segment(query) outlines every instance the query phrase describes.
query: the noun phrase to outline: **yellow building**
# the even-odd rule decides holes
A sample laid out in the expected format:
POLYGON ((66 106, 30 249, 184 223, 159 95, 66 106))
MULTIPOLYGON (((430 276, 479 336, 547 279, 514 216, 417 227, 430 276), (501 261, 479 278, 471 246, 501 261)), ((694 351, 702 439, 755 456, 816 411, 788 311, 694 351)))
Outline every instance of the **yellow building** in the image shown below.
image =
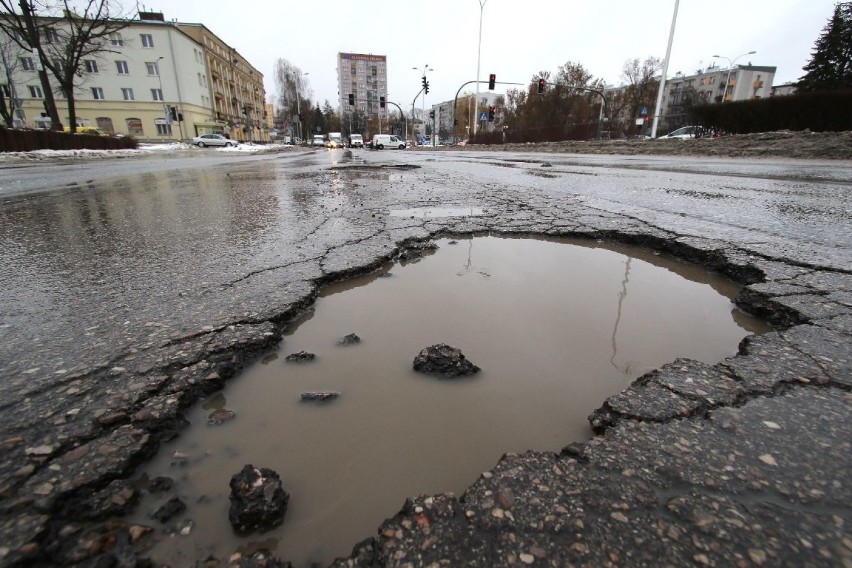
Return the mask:
MULTIPOLYGON (((139 18, 111 37, 109 49, 83 62, 83 76, 75 91, 75 108, 78 125, 96 127, 112 134, 130 135, 147 142, 187 140, 204 133, 221 133, 240 141, 268 142, 263 75, 252 66, 233 48, 227 45, 203 25, 166 22, 161 12, 139 12, 139 18)), ((22 127, 49 127, 49 121, 44 112, 43 101, 44 97, 32 53, 15 48, 7 61, 9 74, 3 69, 1 90, 17 99, 15 126, 22 127)), ((67 102, 56 88, 55 95, 60 118, 67 125, 69 121, 67 102)), ((54 20, 60 39, 62 20, 54 20)))

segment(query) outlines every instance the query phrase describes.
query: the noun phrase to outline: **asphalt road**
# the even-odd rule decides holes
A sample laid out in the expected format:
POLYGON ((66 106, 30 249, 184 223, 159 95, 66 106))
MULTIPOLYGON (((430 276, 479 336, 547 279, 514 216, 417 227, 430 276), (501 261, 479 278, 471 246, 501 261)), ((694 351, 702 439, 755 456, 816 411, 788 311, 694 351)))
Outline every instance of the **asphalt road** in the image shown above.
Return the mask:
MULTIPOLYGON (((604 547, 576 511, 573 531, 586 534, 581 547, 565 541, 562 529, 505 528, 507 510, 533 524, 553 513, 513 506, 523 494, 527 504, 541 500, 517 469, 582 470, 575 480, 554 479, 571 499, 570 483, 583 487, 613 463, 612 444, 649 448, 672 433, 639 431, 631 423, 688 428, 674 419, 705 420, 708 408, 734 408, 763 395, 738 416, 753 413, 751 421, 776 423, 766 412, 817 411, 826 396, 832 426, 795 435, 808 443, 849 449, 850 323, 852 316, 852 162, 593 156, 518 153, 337 150, 258 155, 213 153, 27 165, 0 169, 0 439, 5 455, 0 466, 1 563, 72 564, 117 551, 87 544, 80 534, 110 534, 134 551, 128 527, 105 528, 100 520, 118 494, 131 506, 125 482, 134 465, 180 427, 180 409, 221 384, 239 365, 281 335, 281 323, 311 301, 319 283, 364 271, 397 254, 406 243, 440 233, 493 232, 511 234, 575 235, 643 244, 698 261, 751 285, 745 306, 775 320, 786 331, 723 369, 695 371, 746 384, 753 368, 809 368, 790 378, 778 369, 776 387, 738 386, 737 395, 706 401, 706 394, 685 393, 689 409, 662 413, 649 382, 630 400, 608 400, 596 418, 602 441, 560 457, 529 456, 513 469, 498 463, 501 480, 515 472, 514 497, 502 499, 498 514, 485 495, 502 490, 487 477, 466 503, 483 500, 482 510, 464 511, 451 496, 413 505, 396 520, 400 528, 370 543, 356 562, 397 563, 402 557, 424 566, 424 558, 476 565, 612 560, 613 553, 625 563, 642 543, 614 538, 604 547), (435 207, 456 210, 482 208, 483 215, 430 218, 395 216, 391 211, 435 207), (417 533, 425 509, 431 512, 432 535, 417 533), (504 555, 495 557, 474 543, 498 544, 504 555), (648 400, 650 407, 633 408, 636 400, 648 400), (790 382, 807 387, 790 392, 790 382)), ((816 488, 834 519, 792 521, 749 512, 779 532, 808 528, 826 537, 826 546, 801 546, 785 557, 782 544, 754 548, 758 533, 744 531, 742 541, 714 535, 706 545, 680 543, 659 553, 674 563, 752 562, 820 564, 820 558, 852 563, 848 529, 837 528, 837 518, 851 522, 848 482, 816 488)), ((830 477, 850 466, 850 453, 796 454, 796 437, 773 441, 793 453, 786 465, 791 472, 797 459, 821 462, 813 474, 830 477)), ((605 512, 612 531, 635 529, 626 508, 605 512)), ((630 494, 673 484, 659 480, 658 463, 630 494)), ((701 533, 705 526, 685 513, 676 534, 701 533)), ((641 471, 640 455, 627 451, 618 456, 620 468, 641 471)), ((686 443, 709 444, 700 432, 680 433, 686 443)), ((758 464, 778 463, 778 452, 767 450, 758 464)), ((666 465, 699 473, 701 463, 666 465)), ((702 485, 691 478, 684 496, 702 485)), ((810 474, 788 483, 807 486, 810 474)), ((768 475, 746 472, 773 486, 768 475)), ((719 498, 732 499, 738 485, 719 498)), ((665 397, 678 390, 667 383, 665 397)))

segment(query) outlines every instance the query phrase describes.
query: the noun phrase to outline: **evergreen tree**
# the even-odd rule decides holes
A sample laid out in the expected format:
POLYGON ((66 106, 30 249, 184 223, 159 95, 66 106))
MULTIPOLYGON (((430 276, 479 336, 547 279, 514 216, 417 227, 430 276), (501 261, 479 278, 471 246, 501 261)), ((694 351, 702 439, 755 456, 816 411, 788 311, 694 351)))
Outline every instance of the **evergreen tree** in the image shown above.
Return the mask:
POLYGON ((834 13, 815 44, 810 61, 803 69, 807 73, 800 79, 798 87, 800 91, 819 91, 852 88, 852 2, 843 2, 835 5, 834 13))

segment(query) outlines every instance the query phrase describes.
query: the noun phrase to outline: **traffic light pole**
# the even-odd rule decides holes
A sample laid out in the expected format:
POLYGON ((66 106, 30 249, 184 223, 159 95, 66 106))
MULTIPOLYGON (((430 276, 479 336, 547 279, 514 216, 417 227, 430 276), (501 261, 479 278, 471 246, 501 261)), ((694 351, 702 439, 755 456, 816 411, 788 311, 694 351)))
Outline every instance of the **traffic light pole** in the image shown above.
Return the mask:
MULTIPOLYGON (((411 119, 412 125, 412 130, 414 127, 414 106, 416 102, 416 100, 424 90, 425 86, 421 88, 421 89, 413 99, 411 105, 412 109, 411 113, 412 121, 411 119)), ((406 128, 406 139, 408 139, 408 133, 406 128)))
MULTIPOLYGON (((457 100, 461 91, 464 87, 473 83, 483 83, 489 83, 489 81, 484 81, 472 80, 461 85, 457 91, 454 101, 453 110, 453 124, 455 127, 458 123, 456 116, 457 100)), ((495 85, 524 85, 524 83, 504 82, 495 82, 495 85)), ((475 126, 478 122, 479 112, 478 108, 479 102, 477 97, 476 105, 477 111, 477 119, 474 124, 474 136, 476 132, 475 126)))
MULTIPOLYGON (((406 142, 407 144, 407 132, 408 130, 407 121, 405 117, 404 113, 401 108, 398 104, 390 101, 386 101, 386 104, 391 104, 395 106, 399 111, 401 116, 405 122, 406 142)), ((390 120, 388 120, 389 131, 390 129, 390 120)))

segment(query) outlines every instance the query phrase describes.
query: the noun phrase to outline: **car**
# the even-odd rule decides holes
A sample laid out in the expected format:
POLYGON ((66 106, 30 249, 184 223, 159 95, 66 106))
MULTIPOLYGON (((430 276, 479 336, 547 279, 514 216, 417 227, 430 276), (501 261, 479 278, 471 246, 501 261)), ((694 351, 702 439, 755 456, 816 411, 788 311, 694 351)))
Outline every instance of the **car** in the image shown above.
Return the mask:
POLYGON ((227 147, 236 146, 237 142, 226 137, 220 134, 206 134, 199 136, 192 139, 192 144, 201 148, 209 146, 220 146, 227 147))
MULTIPOLYGON (((100 128, 96 128, 87 126, 78 126, 76 129, 76 134, 84 134, 100 136, 110 136, 110 134, 104 130, 100 128)), ((70 133, 71 131, 70 127, 64 127, 64 133, 70 133)))
POLYGON ((381 150, 385 148, 405 149, 406 145, 405 141, 393 135, 382 134, 378 134, 373 137, 370 148, 381 150))
POLYGON ((703 128, 698 126, 685 126, 671 132, 668 134, 658 137, 658 139, 691 139, 699 137, 703 133, 703 128))

